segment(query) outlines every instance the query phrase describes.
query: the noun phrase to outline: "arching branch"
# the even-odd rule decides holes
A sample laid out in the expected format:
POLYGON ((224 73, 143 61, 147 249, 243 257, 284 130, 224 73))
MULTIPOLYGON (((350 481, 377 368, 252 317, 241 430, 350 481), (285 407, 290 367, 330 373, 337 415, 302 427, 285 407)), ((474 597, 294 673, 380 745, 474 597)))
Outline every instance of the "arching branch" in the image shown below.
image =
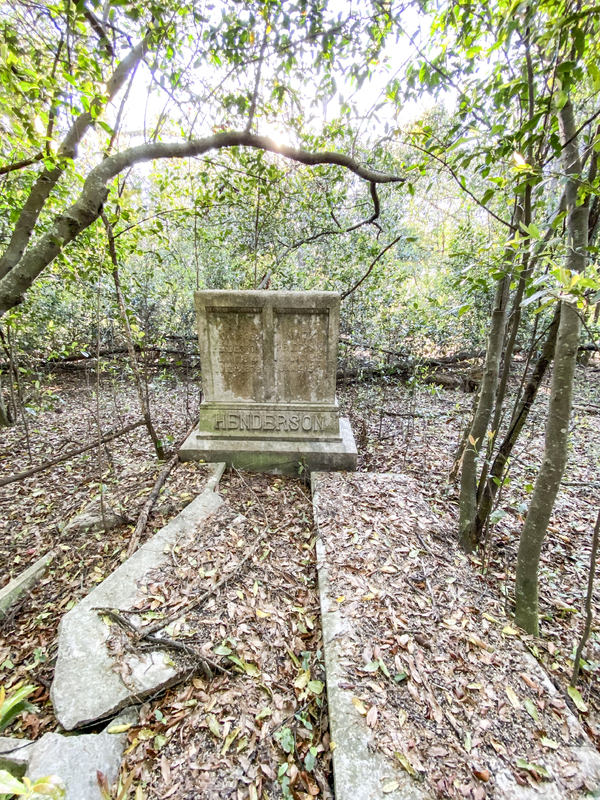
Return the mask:
POLYGON ((79 143, 105 104, 117 94, 130 74, 146 51, 148 43, 147 37, 132 49, 116 68, 107 85, 106 96, 94 98, 90 105, 90 109, 77 117, 68 131, 57 152, 57 165, 51 169, 46 168, 40 173, 29 194, 15 226, 9 243, 0 260, 0 279, 4 278, 19 262, 27 246, 40 214, 44 207, 48 198, 64 172, 64 161, 75 157, 79 143))
POLYGON ((331 152, 312 152, 275 143, 272 139, 244 132, 222 132, 203 139, 177 143, 155 142, 133 147, 105 159, 89 173, 79 197, 73 205, 57 217, 51 229, 26 251, 20 261, 0 282, 0 316, 22 301, 24 294, 45 267, 53 261, 65 246, 73 240, 99 217, 108 194, 107 183, 122 171, 137 164, 163 158, 187 158, 201 155, 211 150, 240 146, 264 150, 309 166, 326 165, 340 165, 373 184, 386 183, 402 183, 405 179, 391 174, 379 172, 365 166, 346 154, 331 152))

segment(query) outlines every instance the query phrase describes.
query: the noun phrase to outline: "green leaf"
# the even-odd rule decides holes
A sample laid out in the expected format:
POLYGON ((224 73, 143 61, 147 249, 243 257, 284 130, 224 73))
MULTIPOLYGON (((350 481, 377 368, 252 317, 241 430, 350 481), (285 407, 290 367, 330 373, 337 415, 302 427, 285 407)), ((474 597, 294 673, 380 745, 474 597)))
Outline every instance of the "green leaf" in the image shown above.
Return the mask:
POLYGON ((311 693, 318 695, 323 691, 324 685, 321 681, 317 680, 312 680, 308 682, 307 687, 311 693))
POLYGON ((534 721, 538 721, 539 717, 536 707, 533 702, 530 698, 526 698, 524 701, 525 708, 534 721))
POLYGON ((374 660, 365 665, 362 669, 367 672, 376 672, 379 668, 379 660, 374 660))
POLYGON ((529 297, 523 300, 521 304, 521 308, 524 308, 548 294, 550 290, 548 288, 540 290, 534 293, 529 297))
POLYGON ((0 770, 0 793, 11 795, 25 795, 28 791, 23 783, 4 770, 0 770))
POLYGON ((555 96, 555 103, 556 109, 560 111, 566 104, 569 98, 568 93, 561 89, 555 96))
POLYGON ((379 659, 378 661, 380 669, 386 677, 390 678, 390 674, 388 669, 382 659, 379 659))
POLYGON ((278 742, 284 751, 289 754, 294 750, 294 739, 291 731, 288 727, 284 727, 275 733, 274 737, 278 742))
POLYGON ((526 771, 535 772, 544 777, 549 778, 550 776, 546 768, 541 765, 535 763, 531 763, 522 758, 517 758, 516 763, 517 767, 526 771))
POLYGON ((583 713, 587 713, 588 708, 581 695, 579 691, 576 687, 569 686, 567 690, 569 695, 575 704, 578 710, 583 713))
POLYGON ((313 770, 316 762, 317 752, 317 748, 311 746, 305 757, 304 764, 307 770, 310 772, 313 770))

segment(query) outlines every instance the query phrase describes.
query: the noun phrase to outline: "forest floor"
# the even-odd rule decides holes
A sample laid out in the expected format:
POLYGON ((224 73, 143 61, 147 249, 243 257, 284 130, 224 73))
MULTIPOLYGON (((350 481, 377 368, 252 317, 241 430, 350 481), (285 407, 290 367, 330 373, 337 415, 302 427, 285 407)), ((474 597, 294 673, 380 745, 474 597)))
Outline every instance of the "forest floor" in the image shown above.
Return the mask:
MULTIPOLYGON (((135 797, 190 797, 182 771, 186 763, 196 785, 204 774, 207 799, 213 771, 240 775, 239 797, 258 797, 262 786, 285 786, 287 777, 299 797, 327 796, 330 777, 326 706, 322 691, 321 649, 311 504, 308 488, 298 479, 226 474, 219 489, 231 508, 262 524, 281 526, 260 574, 231 589, 235 596, 222 598, 210 613, 215 622, 208 640, 241 656, 235 627, 242 626, 241 675, 214 679, 209 691, 201 675, 145 705, 143 726, 133 730, 124 775, 131 771, 149 787, 135 797), (264 622, 271 616, 278 621, 278 635, 272 640, 264 622), (255 664, 264 680, 242 666, 255 664)), ((0 574, 0 587, 51 548, 58 553, 47 577, 0 624, 0 683, 9 689, 24 681, 37 686, 33 699, 40 711, 20 717, 6 733, 34 738, 57 727, 48 696, 56 650, 56 635, 61 616, 122 561, 137 515, 161 470, 144 427, 104 445, 100 465, 97 448, 27 479, 0 488, 0 563, 9 567, 0 574), (132 522, 105 533, 69 533, 65 524, 100 494, 100 474, 109 499, 127 513, 132 522)), ((593 523, 597 513, 600 466, 600 417, 592 406, 600 404, 600 370, 579 367, 570 459, 542 553, 541 588, 542 626, 535 653, 556 684, 566 691, 580 633, 593 523)), ((359 448, 359 471, 404 473, 415 479, 433 514, 456 520, 457 490, 447 482, 455 450, 472 404, 473 394, 382 380, 338 387, 343 412, 350 416, 359 448)), ((519 531, 541 452, 548 385, 543 388, 527 436, 520 444, 484 552, 471 559, 488 591, 502 598, 508 613, 512 607, 515 560, 519 531)), ((95 386, 80 375, 57 373, 27 400, 32 465, 97 437, 95 386)), ((179 380, 154 376, 150 390, 155 425, 170 448, 186 433, 197 409, 198 389, 179 380)), ((177 514, 202 488, 205 470, 193 464, 179 464, 169 476, 149 522, 142 542, 177 514)), ((600 594, 595 591, 595 623, 579 685, 587 711, 581 718, 596 743, 600 744, 600 594)), ((99 406, 103 433, 140 419, 135 393, 128 382, 102 382, 99 406)), ((19 425, 0 433, 0 478, 30 467, 25 429, 19 425)), ((220 784, 221 796, 237 796, 231 785, 220 784)))

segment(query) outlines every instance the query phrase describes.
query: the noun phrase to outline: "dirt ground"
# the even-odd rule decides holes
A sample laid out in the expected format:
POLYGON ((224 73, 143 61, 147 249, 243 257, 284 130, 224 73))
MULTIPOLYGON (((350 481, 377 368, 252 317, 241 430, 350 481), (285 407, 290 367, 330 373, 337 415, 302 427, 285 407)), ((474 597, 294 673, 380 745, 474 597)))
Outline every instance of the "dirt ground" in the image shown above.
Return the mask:
MULTIPOLYGON (((323 678, 311 504, 306 486, 299 480, 229 474, 220 483, 230 508, 253 519, 243 546, 253 529, 276 532, 263 562, 252 561, 211 608, 204 643, 223 650, 222 660, 232 674, 215 677, 209 687, 202 673, 145 706, 142 726, 132 730, 122 781, 130 779, 135 797, 197 797, 192 786, 219 787, 221 797, 327 797, 331 781, 325 693, 318 690, 323 678), (230 773, 239 777, 236 787, 225 779, 230 773)), ((47 576, 0 624, 0 683, 8 689, 26 683, 37 686, 32 698, 39 710, 20 717, 6 733, 34 738, 57 727, 48 698, 60 617, 122 561, 138 514, 161 469, 143 426, 103 447, 101 463, 96 448, 30 478, 0 488, 0 587, 51 548, 57 553, 47 576), (70 533, 66 523, 99 496, 101 484, 108 499, 129 521, 107 533, 70 533)), ((415 480, 432 513, 449 520, 456 519, 457 491, 447 480, 454 453, 474 395, 429 386, 380 380, 338 387, 343 412, 350 416, 359 448, 360 471, 397 472, 415 480)), ((542 555, 541 587, 542 637, 536 644, 537 656, 564 692, 571 674, 574 649, 582 629, 582 610, 600 471, 600 416, 586 404, 600 404, 600 371, 580 368, 569 463, 542 555)), ((28 402, 30 459, 23 424, 0 431, 0 478, 97 438, 95 385, 87 376, 56 373, 28 402)), ((519 444, 485 551, 478 556, 482 587, 501 598, 506 612, 511 612, 518 535, 543 444, 545 386, 527 438, 519 444)), ((198 387, 157 375, 150 382, 150 398, 156 426, 169 449, 185 435, 198 407, 198 387)), ((182 464, 170 473, 141 542, 178 513, 203 488, 204 470, 196 464, 182 464)), ((600 742, 600 631, 597 612, 600 599, 595 593, 595 621, 579 686, 588 712, 581 717, 589 733, 600 742)), ((111 379, 102 381, 99 412, 103 433, 140 419, 135 393, 127 382, 111 379)))

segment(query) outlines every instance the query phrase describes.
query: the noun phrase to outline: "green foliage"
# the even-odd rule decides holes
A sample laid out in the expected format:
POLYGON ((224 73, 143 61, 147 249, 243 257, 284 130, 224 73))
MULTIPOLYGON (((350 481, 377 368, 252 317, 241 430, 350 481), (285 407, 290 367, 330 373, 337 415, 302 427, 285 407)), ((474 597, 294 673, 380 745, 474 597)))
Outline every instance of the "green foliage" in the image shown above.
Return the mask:
POLYGON ((32 685, 27 685, 14 690, 11 694, 7 695, 4 687, 0 686, 0 733, 6 729, 20 713, 37 710, 34 706, 25 699, 34 692, 36 687, 32 685))
POLYGON ((62 800, 66 795, 66 790, 63 782, 56 776, 51 776, 40 778, 33 782, 25 776, 22 781, 16 778, 4 770, 0 770, 0 800, 10 800, 15 797, 24 798, 24 800, 42 800, 42 798, 49 798, 52 800, 62 800))

